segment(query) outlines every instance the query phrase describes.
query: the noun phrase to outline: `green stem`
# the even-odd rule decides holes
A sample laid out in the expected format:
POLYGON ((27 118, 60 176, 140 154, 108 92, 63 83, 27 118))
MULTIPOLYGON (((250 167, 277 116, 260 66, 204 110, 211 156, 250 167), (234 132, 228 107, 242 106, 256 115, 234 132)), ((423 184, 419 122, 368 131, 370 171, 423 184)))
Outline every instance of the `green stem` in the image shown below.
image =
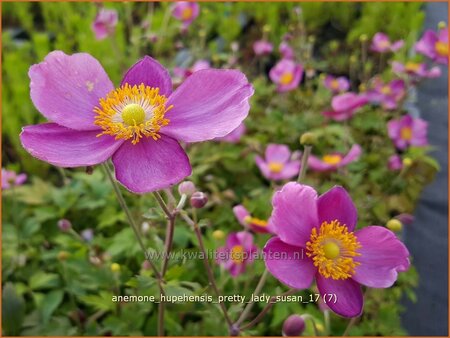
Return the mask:
POLYGON ((354 318, 351 318, 342 336, 347 336, 350 330, 353 326, 355 323, 357 319, 357 317, 352 317, 354 318))
POLYGON ((297 182, 300 183, 302 182, 305 176, 307 169, 308 163, 308 159, 310 155, 312 147, 311 145, 305 145, 304 147, 304 151, 301 162, 301 169, 298 177, 297 182))

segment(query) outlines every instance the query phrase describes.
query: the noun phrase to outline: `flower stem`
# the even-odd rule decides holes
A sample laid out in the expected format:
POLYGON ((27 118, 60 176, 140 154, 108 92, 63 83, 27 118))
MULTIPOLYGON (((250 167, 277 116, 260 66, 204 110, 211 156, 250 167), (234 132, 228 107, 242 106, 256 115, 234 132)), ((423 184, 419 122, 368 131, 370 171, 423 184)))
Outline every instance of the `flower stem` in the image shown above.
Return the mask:
POLYGON ((161 269, 161 275, 164 277, 167 270, 169 260, 169 256, 172 248, 174 233, 176 214, 173 214, 169 219, 167 223, 166 235, 165 239, 164 252, 163 261, 161 269))
MULTIPOLYGON (((261 276, 253 294, 255 295, 259 295, 266 281, 267 277, 269 273, 267 269, 266 268, 261 276)), ((254 302, 249 302, 241 314, 239 318, 235 324, 239 327, 242 322, 244 322, 251 310, 254 304, 254 302)))
POLYGON ((357 319, 357 317, 352 317, 354 318, 351 318, 342 336, 347 336, 350 330, 353 326, 355 323, 357 319))
POLYGON ((304 152, 302 158, 301 165, 301 169, 298 177, 297 182, 300 183, 302 182, 305 176, 307 169, 308 163, 308 159, 311 152, 312 146, 310 145, 305 145, 304 148, 304 152))
POLYGON ((315 334, 315 336, 319 336, 319 334, 316 324, 314 317, 312 317, 312 316, 308 314, 305 314, 301 316, 306 320, 306 319, 310 319, 312 323, 314 332, 315 334))

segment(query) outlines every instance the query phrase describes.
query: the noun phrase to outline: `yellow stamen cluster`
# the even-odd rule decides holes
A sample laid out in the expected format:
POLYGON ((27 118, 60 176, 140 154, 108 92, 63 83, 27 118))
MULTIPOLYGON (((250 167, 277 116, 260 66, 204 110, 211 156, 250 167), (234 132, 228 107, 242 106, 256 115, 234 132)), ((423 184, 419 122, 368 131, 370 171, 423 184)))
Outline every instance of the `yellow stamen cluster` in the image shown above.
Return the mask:
POLYGON ((420 65, 419 63, 411 62, 407 62, 405 65, 405 70, 411 72, 416 72, 420 69, 420 65))
POLYGON ((242 264, 244 260, 244 247, 241 245, 236 245, 232 247, 230 257, 233 262, 237 264, 242 264))
POLYGON ((164 118, 165 113, 170 110, 173 106, 166 107, 167 98, 163 95, 159 95, 159 88, 148 87, 143 84, 131 86, 128 84, 125 85, 110 92, 104 99, 100 99, 100 107, 95 107, 94 111, 96 114, 94 123, 103 129, 103 132, 96 136, 107 135, 115 136, 116 139, 132 140, 132 144, 137 144, 142 137, 152 137, 155 141, 161 137, 158 133, 161 128, 169 123, 168 119, 164 118))
POLYGON ((244 220, 247 224, 249 224, 261 227, 266 227, 268 223, 267 222, 267 221, 257 218, 249 216, 246 216, 244 220))
POLYGON ((336 79, 334 79, 332 80, 330 85, 332 89, 337 90, 339 89, 339 81, 336 79))
POLYGON ((403 127, 400 132, 401 135, 400 135, 402 139, 407 141, 411 140, 412 136, 412 129, 409 127, 403 127))
POLYGON ((324 155, 322 158, 323 161, 328 164, 332 165, 336 165, 340 163, 343 157, 337 154, 330 154, 328 155, 324 155))
POLYGON ((392 91, 391 90, 390 86, 386 85, 381 88, 381 93, 385 95, 387 95, 391 94, 392 91))
POLYGON ((293 80, 294 77, 292 73, 291 72, 287 72, 281 75, 279 82, 283 85, 287 85, 290 84, 293 80))
POLYGON ((181 14, 182 20, 189 20, 192 16, 193 12, 192 8, 188 7, 183 9, 181 14))
POLYGON ((350 278, 355 272, 355 268, 361 263, 353 261, 353 257, 361 255, 357 251, 361 246, 356 237, 353 233, 349 232, 345 225, 341 225, 337 219, 331 222, 323 222, 319 230, 313 228, 310 238, 306 245, 306 255, 313 260, 313 264, 317 267, 320 274, 326 278, 331 278, 337 280, 350 278))
POLYGON ((279 173, 283 170, 284 166, 284 164, 279 162, 269 162, 268 165, 269 170, 273 173, 279 173))
POLYGON ((441 56, 448 56, 449 54, 449 47, 448 43, 444 43, 444 42, 439 41, 435 43, 435 49, 437 53, 441 56))

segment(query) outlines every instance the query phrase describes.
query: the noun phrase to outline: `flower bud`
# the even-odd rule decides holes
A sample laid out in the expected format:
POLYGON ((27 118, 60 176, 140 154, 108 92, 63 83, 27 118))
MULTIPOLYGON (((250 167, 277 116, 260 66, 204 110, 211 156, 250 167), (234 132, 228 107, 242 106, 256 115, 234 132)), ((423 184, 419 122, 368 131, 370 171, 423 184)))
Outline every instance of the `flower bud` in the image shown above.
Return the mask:
POLYGON ((197 208, 202 208, 204 207, 208 200, 208 199, 205 193, 196 191, 198 192, 193 193, 190 200, 192 207, 197 208))
POLYGON ((178 190, 180 194, 181 195, 186 194, 184 195, 191 196, 196 190, 196 188, 193 182, 189 181, 185 181, 179 184, 178 190))
POLYGON ((368 38, 367 34, 361 34, 359 38, 360 42, 365 42, 369 39, 368 38))
POLYGON ((263 32, 267 33, 271 31, 271 27, 270 26, 266 24, 266 25, 263 26, 263 32))
POLYGON ((117 263, 112 263, 110 267, 111 271, 115 273, 118 272, 120 272, 121 268, 119 264, 117 263))
POLYGON ((63 261, 70 257, 70 253, 66 251, 60 251, 57 256, 58 260, 63 261))
POLYGON ((60 219, 57 223, 58 226, 61 231, 66 232, 70 230, 72 226, 70 221, 66 219, 60 219))
POLYGON ((447 27, 447 25, 445 21, 440 21, 438 24, 438 29, 443 29, 447 27))
POLYGON ((408 167, 412 165, 413 164, 413 160, 410 158, 409 157, 405 157, 402 162, 403 162, 403 166, 406 167, 408 167))
POLYGON ((305 322, 303 318, 301 316, 297 315, 291 315, 285 320, 283 324, 282 331, 283 336, 299 336, 304 332, 305 328, 305 322))
POLYGON ((391 219, 386 223, 386 227, 392 231, 395 232, 399 232, 401 231, 403 226, 401 222, 397 219, 391 219))
POLYGON ((358 61, 358 59, 356 55, 351 55, 349 61, 350 59, 350 63, 357 63, 358 61))
POLYGON ((81 236, 85 241, 90 242, 92 241, 94 237, 94 233, 92 229, 88 228, 89 229, 86 229, 81 232, 81 236))
POLYGON ((368 89, 367 88, 366 84, 362 83, 361 83, 358 88, 360 92, 364 92, 368 89))
POLYGON ((314 133, 310 132, 305 132, 307 133, 302 134, 300 138, 300 144, 303 145, 314 145, 316 142, 316 136, 314 133))
POLYGON ((403 224, 407 224, 405 225, 411 224, 414 220, 414 216, 410 214, 404 213, 401 214, 396 216, 395 218, 401 222, 403 224))
POLYGON ((221 230, 216 230, 212 233, 212 237, 217 240, 220 240, 224 238, 225 237, 225 233, 221 230))
POLYGON ((141 225, 141 230, 143 234, 147 234, 149 232, 150 228, 150 224, 147 222, 143 222, 141 225))
POLYGON ((144 270, 150 270, 151 266, 151 263, 147 260, 146 260, 141 264, 141 268, 144 270))

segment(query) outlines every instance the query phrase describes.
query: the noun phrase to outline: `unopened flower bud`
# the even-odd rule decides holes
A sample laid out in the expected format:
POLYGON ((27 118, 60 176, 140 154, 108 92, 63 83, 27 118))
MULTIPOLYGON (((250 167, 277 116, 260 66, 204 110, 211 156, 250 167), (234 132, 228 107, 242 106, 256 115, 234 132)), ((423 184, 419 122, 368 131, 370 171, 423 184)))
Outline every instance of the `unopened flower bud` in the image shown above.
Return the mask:
POLYGON ((119 264, 117 263, 112 263, 110 267, 111 271, 114 272, 120 272, 121 268, 119 264))
POLYGON ((60 251, 57 256, 58 260, 63 261, 70 257, 70 253, 66 251, 60 251))
POLYGON ((303 145, 314 145, 316 142, 316 136, 314 133, 310 132, 305 132, 305 133, 301 135, 300 140, 300 144, 303 145))
POLYGON ((186 194, 184 195, 191 196, 196 190, 196 188, 193 182, 189 181, 184 181, 179 185, 178 190, 180 194, 181 195, 186 194))
POLYGON ((150 270, 151 266, 151 263, 147 260, 146 260, 142 263, 141 268, 144 270, 150 270))
POLYGON ((94 233, 92 229, 88 228, 89 229, 86 229, 81 232, 81 236, 85 241, 90 242, 92 241, 94 237, 94 233))
POLYGON ((60 230, 64 232, 66 232, 70 230, 72 226, 70 221, 66 219, 60 219, 57 224, 60 230))
POLYGON ((216 230, 212 233, 212 237, 217 240, 220 240, 224 238, 225 237, 225 233, 221 230, 216 230))
POLYGON ((263 26, 263 32, 267 33, 271 31, 271 27, 270 26, 266 24, 266 25, 263 26))
POLYGON ((403 162, 403 166, 406 167, 408 167, 412 165, 413 164, 413 160, 410 158, 409 157, 405 157, 402 162, 403 162))
POLYGON ((404 213, 394 217, 397 219, 403 224, 407 224, 405 225, 411 224, 414 220, 414 216, 410 214, 404 213))
POLYGON ((403 226, 401 222, 397 219, 391 219, 386 223, 386 227, 392 231, 395 232, 399 232, 401 231, 403 226))
POLYGON ((192 194, 190 201, 191 205, 195 208, 203 208, 207 202, 208 200, 208 199, 205 193, 201 192, 196 192, 192 194))
POLYGON ((299 336, 304 332, 305 328, 305 322, 303 318, 301 316, 297 315, 291 315, 285 320, 283 324, 282 331, 283 336, 299 336))
POLYGON ((336 51, 339 47, 339 42, 337 40, 333 40, 332 42, 331 40, 329 47, 330 45, 330 49, 333 51, 336 51))
POLYGON ((349 60, 350 60, 351 63, 357 63, 358 59, 356 55, 351 55, 349 60))
POLYGON ((361 42, 365 42, 369 39, 368 38, 367 34, 363 34, 361 35, 360 35, 359 39, 361 42))
POLYGON ((141 230, 143 234, 147 234, 149 232, 150 228, 150 224, 147 222, 143 222, 141 225, 141 230))
POLYGON ((447 27, 447 25, 445 21, 440 21, 438 24, 438 29, 443 29, 447 27))

